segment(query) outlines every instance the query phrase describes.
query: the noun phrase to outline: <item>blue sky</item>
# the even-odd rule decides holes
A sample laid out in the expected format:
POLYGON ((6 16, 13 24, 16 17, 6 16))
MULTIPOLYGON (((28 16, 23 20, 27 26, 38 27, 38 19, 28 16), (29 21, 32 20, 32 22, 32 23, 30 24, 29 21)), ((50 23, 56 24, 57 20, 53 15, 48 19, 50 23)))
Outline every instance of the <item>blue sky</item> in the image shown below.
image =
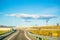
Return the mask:
POLYGON ((37 25, 41 26, 42 25, 46 25, 46 20, 49 19, 48 25, 56 25, 56 23, 59 23, 60 25, 60 0, 0 0, 0 25, 5 25, 18 26, 24 26, 22 25, 28 26, 32 26, 37 25))

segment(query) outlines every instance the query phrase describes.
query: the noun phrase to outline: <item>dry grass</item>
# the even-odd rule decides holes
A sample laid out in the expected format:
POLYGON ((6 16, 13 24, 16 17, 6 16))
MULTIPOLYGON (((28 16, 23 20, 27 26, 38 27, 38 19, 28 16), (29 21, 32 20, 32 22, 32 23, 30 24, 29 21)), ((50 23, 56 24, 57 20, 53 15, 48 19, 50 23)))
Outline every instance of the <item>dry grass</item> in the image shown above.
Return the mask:
POLYGON ((43 27, 37 27, 33 28, 35 27, 29 29, 30 32, 34 34, 46 36, 58 37, 60 37, 60 26, 45 26, 43 27), (35 29, 37 30, 34 30, 35 29))
POLYGON ((7 28, 0 28, 0 35, 4 34, 11 31, 11 29, 7 28))

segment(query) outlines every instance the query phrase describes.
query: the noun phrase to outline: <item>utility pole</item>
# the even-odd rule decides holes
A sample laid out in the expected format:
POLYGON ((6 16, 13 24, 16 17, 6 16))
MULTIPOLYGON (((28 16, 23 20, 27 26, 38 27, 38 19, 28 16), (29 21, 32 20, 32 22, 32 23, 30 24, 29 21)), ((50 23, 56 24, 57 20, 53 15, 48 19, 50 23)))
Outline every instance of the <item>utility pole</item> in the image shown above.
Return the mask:
POLYGON ((48 23, 49 19, 46 20, 46 25, 48 25, 48 23))
POLYGON ((57 23, 57 26, 59 26, 59 23, 57 23))

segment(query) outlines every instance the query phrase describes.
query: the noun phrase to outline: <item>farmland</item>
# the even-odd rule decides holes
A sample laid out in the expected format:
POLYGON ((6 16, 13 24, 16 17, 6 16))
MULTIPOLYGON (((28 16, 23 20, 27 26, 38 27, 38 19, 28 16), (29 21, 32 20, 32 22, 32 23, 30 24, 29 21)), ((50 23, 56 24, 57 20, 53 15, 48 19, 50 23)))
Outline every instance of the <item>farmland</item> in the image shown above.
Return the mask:
POLYGON ((10 32, 8 31, 4 30, 6 31, 0 30, 0 35, 4 34, 5 33, 10 32))
POLYGON ((45 36, 56 37, 60 37, 60 26, 44 26, 42 27, 31 27, 29 30, 30 33, 38 35, 45 36))
POLYGON ((11 31, 11 28, 0 28, 0 35, 2 35, 6 33, 11 31))

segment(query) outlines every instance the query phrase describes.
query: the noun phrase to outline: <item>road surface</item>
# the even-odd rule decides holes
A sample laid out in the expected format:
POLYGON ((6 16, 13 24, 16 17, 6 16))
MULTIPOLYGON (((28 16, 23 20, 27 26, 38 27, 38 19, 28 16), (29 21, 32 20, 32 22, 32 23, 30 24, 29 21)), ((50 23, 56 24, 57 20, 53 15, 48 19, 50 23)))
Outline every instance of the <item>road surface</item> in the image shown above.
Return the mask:
POLYGON ((19 30, 15 33, 14 33, 11 35, 3 39, 4 40, 32 40, 25 34, 27 33, 22 30, 19 30))
POLYGON ((24 31, 20 30, 19 31, 19 32, 15 39, 13 40, 28 40, 25 36, 24 31))

